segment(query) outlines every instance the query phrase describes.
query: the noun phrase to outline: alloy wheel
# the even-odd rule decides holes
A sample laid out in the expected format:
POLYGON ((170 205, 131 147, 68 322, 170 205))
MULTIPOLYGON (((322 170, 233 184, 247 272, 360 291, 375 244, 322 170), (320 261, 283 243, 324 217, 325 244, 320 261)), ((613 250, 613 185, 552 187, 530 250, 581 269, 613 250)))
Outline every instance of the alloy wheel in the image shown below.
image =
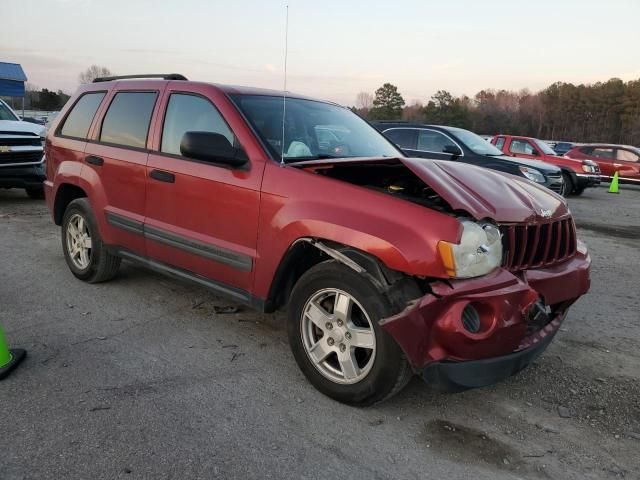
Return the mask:
POLYGON ((74 266, 80 270, 84 270, 89 266, 91 259, 92 241, 87 222, 82 215, 76 213, 72 215, 67 224, 66 231, 66 243, 69 256, 74 266))
POLYGON ((376 351, 375 333, 369 316, 359 302, 347 292, 337 289, 323 289, 312 295, 306 303, 302 313, 301 324, 301 334, 306 353, 317 370, 326 378, 336 383, 345 384, 357 383, 367 376, 374 363, 376 351))

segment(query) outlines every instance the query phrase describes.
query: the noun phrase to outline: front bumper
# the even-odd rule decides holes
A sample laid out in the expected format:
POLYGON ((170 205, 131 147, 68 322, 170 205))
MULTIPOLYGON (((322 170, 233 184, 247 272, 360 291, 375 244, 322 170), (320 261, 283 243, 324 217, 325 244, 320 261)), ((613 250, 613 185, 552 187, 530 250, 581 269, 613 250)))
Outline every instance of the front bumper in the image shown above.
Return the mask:
POLYGON ((577 182, 577 186, 580 190, 588 187, 592 187, 600 185, 601 181, 600 175, 586 174, 576 174, 577 182))
POLYGON ((569 306, 589 289, 590 258, 585 249, 578 249, 575 256, 557 265, 543 269, 527 270, 516 275, 504 269, 499 269, 486 276, 465 280, 442 281, 431 284, 432 292, 414 302, 397 315, 381 320, 381 327, 394 338, 406 355, 414 370, 426 379, 446 388, 453 386, 457 389, 488 385, 515 373, 523 368, 546 348, 564 319, 569 306), (530 325, 530 310, 540 301, 549 306, 551 313, 547 324, 537 327, 530 325), (462 312, 470 303, 479 314, 481 327, 475 334, 467 330, 462 321, 462 312))
POLYGON ((44 163, 20 166, 0 167, 0 188, 41 188, 46 177, 44 163))

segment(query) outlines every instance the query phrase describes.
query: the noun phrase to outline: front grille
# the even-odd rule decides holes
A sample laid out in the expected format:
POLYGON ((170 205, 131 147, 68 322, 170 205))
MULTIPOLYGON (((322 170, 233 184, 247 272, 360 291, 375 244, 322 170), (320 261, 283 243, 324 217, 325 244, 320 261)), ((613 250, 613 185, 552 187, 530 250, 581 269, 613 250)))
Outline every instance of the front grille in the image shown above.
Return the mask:
POLYGON ((559 263, 575 255, 576 251, 576 229, 572 218, 534 225, 500 225, 502 236, 504 254, 503 266, 511 271, 518 271, 526 269, 544 267, 559 263))
POLYGON ((10 136, 6 136, 0 133, 0 146, 41 146, 42 142, 39 136, 32 135, 10 136))
POLYGON ((41 161, 43 156, 43 150, 38 150, 36 151, 18 151, 12 152, 0 153, 0 166, 11 164, 26 164, 37 163, 41 161))
POLYGON ((548 176, 550 182, 548 188, 556 193, 562 193, 564 182, 563 177, 560 175, 556 176, 548 176))

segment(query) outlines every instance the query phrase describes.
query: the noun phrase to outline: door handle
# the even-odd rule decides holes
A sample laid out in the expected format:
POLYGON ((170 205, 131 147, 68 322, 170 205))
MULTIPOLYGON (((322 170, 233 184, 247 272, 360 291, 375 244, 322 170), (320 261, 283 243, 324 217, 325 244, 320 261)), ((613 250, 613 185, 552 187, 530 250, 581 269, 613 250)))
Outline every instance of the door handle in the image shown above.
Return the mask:
POLYGON ((175 183, 175 176, 171 173, 165 171, 159 170, 152 170, 150 173, 150 177, 156 180, 169 183, 175 183))
POLYGON ((93 155, 88 155, 90 156, 85 157, 85 161, 90 164, 93 165, 98 166, 102 166, 104 163, 104 159, 93 155))

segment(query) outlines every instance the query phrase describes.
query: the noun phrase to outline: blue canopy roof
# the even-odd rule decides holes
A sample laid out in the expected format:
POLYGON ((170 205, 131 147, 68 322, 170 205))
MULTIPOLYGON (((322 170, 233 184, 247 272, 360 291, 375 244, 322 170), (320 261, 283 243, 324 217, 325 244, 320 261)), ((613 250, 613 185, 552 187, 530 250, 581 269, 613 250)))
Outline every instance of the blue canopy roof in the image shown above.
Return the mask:
POLYGON ((23 97, 25 93, 25 87, 24 83, 28 80, 20 64, 0 62, 0 96, 23 97))

